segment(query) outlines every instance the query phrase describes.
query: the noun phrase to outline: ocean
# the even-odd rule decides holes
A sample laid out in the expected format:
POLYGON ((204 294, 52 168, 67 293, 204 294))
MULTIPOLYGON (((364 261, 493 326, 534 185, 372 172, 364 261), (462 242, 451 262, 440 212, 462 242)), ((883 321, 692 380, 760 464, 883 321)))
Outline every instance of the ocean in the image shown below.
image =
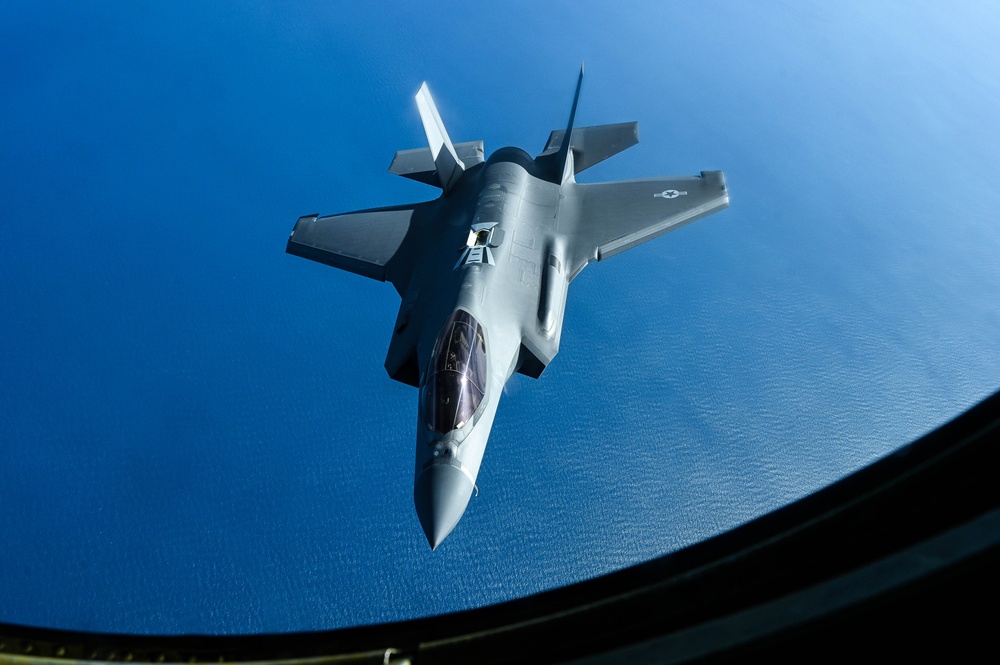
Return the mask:
POLYGON ((1000 108, 1000 14, 990 6, 690 3, 509 5, 391 4, 379 12, 351 3, 120 3, 12 2, 0 8, 0 580, 0 622, 128 633, 241 633, 316 630, 397 620, 490 604, 600 575, 694 544, 824 487, 952 418, 1000 387, 1000 160, 997 156, 1000 108), (577 125, 640 121, 640 144, 578 176, 581 183, 725 170, 731 208, 587 269, 572 283, 560 353, 538 381, 516 375, 505 390, 474 498, 457 529, 435 553, 429 550, 411 503, 417 390, 389 380, 382 365, 399 301, 392 287, 289 256, 283 248, 296 217, 431 199, 438 190, 385 173, 394 151, 425 145, 412 95, 427 80, 452 138, 540 152, 550 131, 565 126, 580 61, 587 61, 577 125))

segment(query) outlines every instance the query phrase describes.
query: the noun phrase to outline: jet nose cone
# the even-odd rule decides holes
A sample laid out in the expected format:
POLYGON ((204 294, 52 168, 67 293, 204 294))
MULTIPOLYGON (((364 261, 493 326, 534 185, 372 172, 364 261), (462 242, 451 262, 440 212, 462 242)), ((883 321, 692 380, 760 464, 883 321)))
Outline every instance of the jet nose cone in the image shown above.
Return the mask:
POLYGON ((422 471, 415 483, 414 496, 417 515, 430 545, 433 550, 451 533, 464 513, 473 491, 473 485, 467 476, 459 469, 449 464, 435 464, 422 471))

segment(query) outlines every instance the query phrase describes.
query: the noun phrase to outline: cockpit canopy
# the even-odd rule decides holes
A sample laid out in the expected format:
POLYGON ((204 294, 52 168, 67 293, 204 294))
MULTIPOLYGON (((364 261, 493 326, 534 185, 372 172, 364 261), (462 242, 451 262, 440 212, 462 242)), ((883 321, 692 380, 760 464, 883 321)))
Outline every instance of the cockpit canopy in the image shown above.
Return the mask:
POLYGON ((463 427, 470 421, 484 397, 487 379, 487 360, 483 328, 473 316, 464 310, 456 310, 443 327, 430 362, 428 376, 423 389, 423 415, 428 428, 443 434, 463 427))

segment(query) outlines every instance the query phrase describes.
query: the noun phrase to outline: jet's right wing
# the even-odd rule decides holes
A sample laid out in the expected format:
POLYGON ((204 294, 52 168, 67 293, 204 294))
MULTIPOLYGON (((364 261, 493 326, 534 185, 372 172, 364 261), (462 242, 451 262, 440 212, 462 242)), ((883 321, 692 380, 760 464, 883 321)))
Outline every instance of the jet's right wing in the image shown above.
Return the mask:
POLYGON ((571 255, 574 265, 568 266, 570 278, 574 277, 591 259, 602 260, 727 207, 730 201, 722 171, 710 171, 691 177, 660 178, 576 185, 574 189, 578 212, 571 255))
POLYGON ((286 252, 377 280, 392 282, 399 293, 403 293, 410 274, 412 259, 408 254, 406 241, 415 220, 428 203, 374 209, 321 217, 314 215, 299 217, 287 243, 286 252))

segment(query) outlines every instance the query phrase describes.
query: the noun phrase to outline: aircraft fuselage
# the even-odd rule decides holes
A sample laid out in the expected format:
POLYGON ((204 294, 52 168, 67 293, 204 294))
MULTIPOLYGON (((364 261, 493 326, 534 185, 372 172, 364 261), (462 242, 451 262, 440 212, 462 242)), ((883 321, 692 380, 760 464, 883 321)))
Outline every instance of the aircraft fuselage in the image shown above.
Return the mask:
MULTIPOLYGON (((558 349, 567 292, 557 220, 563 186, 531 176, 532 160, 518 149, 505 149, 498 151, 474 173, 468 173, 462 187, 439 200, 442 237, 436 245, 446 250, 429 257, 420 289, 432 288, 436 297, 424 301, 404 296, 401 317, 409 303, 428 302, 436 311, 422 313, 422 333, 417 343, 418 361, 421 371, 414 488, 417 512, 433 548, 456 526, 472 494, 504 384, 523 362, 533 362, 539 346, 544 347, 546 364, 558 349), (445 380, 433 380, 439 365, 436 349, 449 353, 451 337, 463 334, 454 330, 455 312, 465 312, 479 327, 468 326, 474 344, 484 346, 486 370, 480 398, 471 412, 449 417, 457 402, 477 401, 461 391, 461 383, 453 387, 452 394, 440 389, 445 380)), ((458 379, 472 382, 474 377, 462 375, 458 379)), ((456 358, 460 367, 472 372, 456 358)))

